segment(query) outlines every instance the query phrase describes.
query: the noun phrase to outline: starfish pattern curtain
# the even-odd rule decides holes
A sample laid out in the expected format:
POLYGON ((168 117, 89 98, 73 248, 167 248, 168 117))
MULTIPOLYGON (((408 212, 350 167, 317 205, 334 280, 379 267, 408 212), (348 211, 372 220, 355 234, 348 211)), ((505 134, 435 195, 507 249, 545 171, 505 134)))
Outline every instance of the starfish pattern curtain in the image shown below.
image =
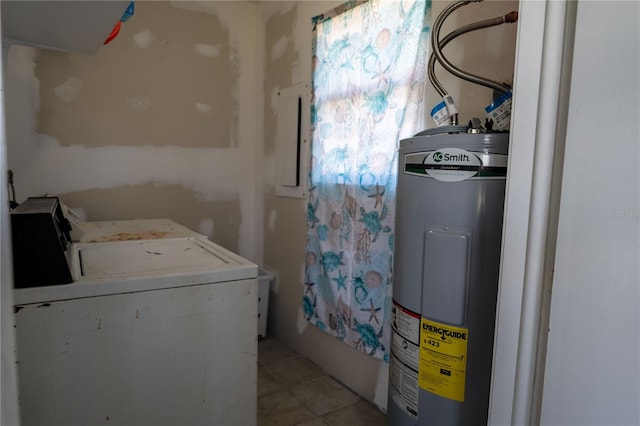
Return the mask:
POLYGON ((388 1, 370 0, 349 2, 323 15, 313 18, 313 48, 311 160, 307 212, 306 264, 302 305, 305 318, 311 323, 349 345, 372 356, 388 361, 394 241, 394 220, 398 141, 423 129, 425 113, 423 100, 427 67, 428 26, 429 0, 388 1))

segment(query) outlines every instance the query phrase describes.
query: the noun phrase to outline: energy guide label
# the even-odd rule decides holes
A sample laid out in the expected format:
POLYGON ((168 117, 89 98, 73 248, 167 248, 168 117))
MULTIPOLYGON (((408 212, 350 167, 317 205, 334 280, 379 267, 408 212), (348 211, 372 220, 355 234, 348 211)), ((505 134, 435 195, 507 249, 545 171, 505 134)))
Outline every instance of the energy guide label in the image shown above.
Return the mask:
POLYGON ((420 352, 420 315, 403 307, 394 301, 392 308, 392 323, 390 377, 390 396, 397 405, 413 418, 417 420, 418 398, 419 391, 418 380, 418 375, 420 352))
POLYGON ((444 324, 422 318, 422 329, 420 347, 419 383, 420 388, 437 395, 464 403, 466 373, 468 329, 444 324))

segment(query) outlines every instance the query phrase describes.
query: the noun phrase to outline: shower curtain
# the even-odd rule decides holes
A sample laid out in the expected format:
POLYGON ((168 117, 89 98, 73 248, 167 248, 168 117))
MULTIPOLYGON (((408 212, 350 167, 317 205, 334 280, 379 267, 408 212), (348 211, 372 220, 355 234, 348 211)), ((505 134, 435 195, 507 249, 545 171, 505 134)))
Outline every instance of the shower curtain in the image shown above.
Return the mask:
POLYGON ((313 18, 313 48, 311 161, 307 209, 306 263, 302 305, 305 318, 312 324, 357 349, 377 358, 388 360, 394 241, 394 220, 398 141, 423 129, 425 113, 423 103, 426 73, 430 2, 423 0, 393 1, 371 0, 349 2, 323 15, 313 18))

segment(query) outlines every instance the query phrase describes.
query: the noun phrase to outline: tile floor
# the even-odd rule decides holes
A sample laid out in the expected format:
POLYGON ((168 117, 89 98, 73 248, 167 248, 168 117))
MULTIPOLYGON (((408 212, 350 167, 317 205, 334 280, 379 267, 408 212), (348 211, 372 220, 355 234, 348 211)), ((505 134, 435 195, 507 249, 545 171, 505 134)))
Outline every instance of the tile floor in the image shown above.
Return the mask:
POLYGON ((327 375, 316 365, 297 354, 276 340, 269 337, 260 341, 258 345, 258 426, 324 426, 328 425, 339 426, 386 426, 386 416, 373 405, 362 399, 335 380, 327 375))

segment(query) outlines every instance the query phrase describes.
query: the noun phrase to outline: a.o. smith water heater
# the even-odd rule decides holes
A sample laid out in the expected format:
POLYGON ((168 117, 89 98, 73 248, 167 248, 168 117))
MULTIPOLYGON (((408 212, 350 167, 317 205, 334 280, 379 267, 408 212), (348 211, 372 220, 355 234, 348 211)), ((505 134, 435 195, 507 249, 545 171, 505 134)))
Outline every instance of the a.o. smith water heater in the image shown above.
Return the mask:
POLYGON ((388 408, 389 424, 395 426, 434 425, 438 426, 486 424, 491 374, 492 354, 508 149, 508 133, 429 132, 400 142, 396 218, 396 249, 395 254, 389 403, 388 408))
POLYGON ((394 270, 388 421, 390 426, 448 426, 487 424, 500 258, 512 94, 510 84, 491 80, 466 72, 448 61, 442 51, 443 47, 458 36, 474 31, 517 21, 517 11, 462 26, 441 38, 440 32, 447 17, 460 8, 483 0, 455 0, 442 10, 434 22, 431 37, 432 52, 428 65, 429 79, 443 100, 431 110, 436 127, 400 142, 396 215, 394 270), (436 62, 457 77, 493 90, 493 102, 486 109, 484 127, 479 118, 472 118, 468 126, 459 126, 457 108, 452 97, 438 80, 435 73, 436 62))

